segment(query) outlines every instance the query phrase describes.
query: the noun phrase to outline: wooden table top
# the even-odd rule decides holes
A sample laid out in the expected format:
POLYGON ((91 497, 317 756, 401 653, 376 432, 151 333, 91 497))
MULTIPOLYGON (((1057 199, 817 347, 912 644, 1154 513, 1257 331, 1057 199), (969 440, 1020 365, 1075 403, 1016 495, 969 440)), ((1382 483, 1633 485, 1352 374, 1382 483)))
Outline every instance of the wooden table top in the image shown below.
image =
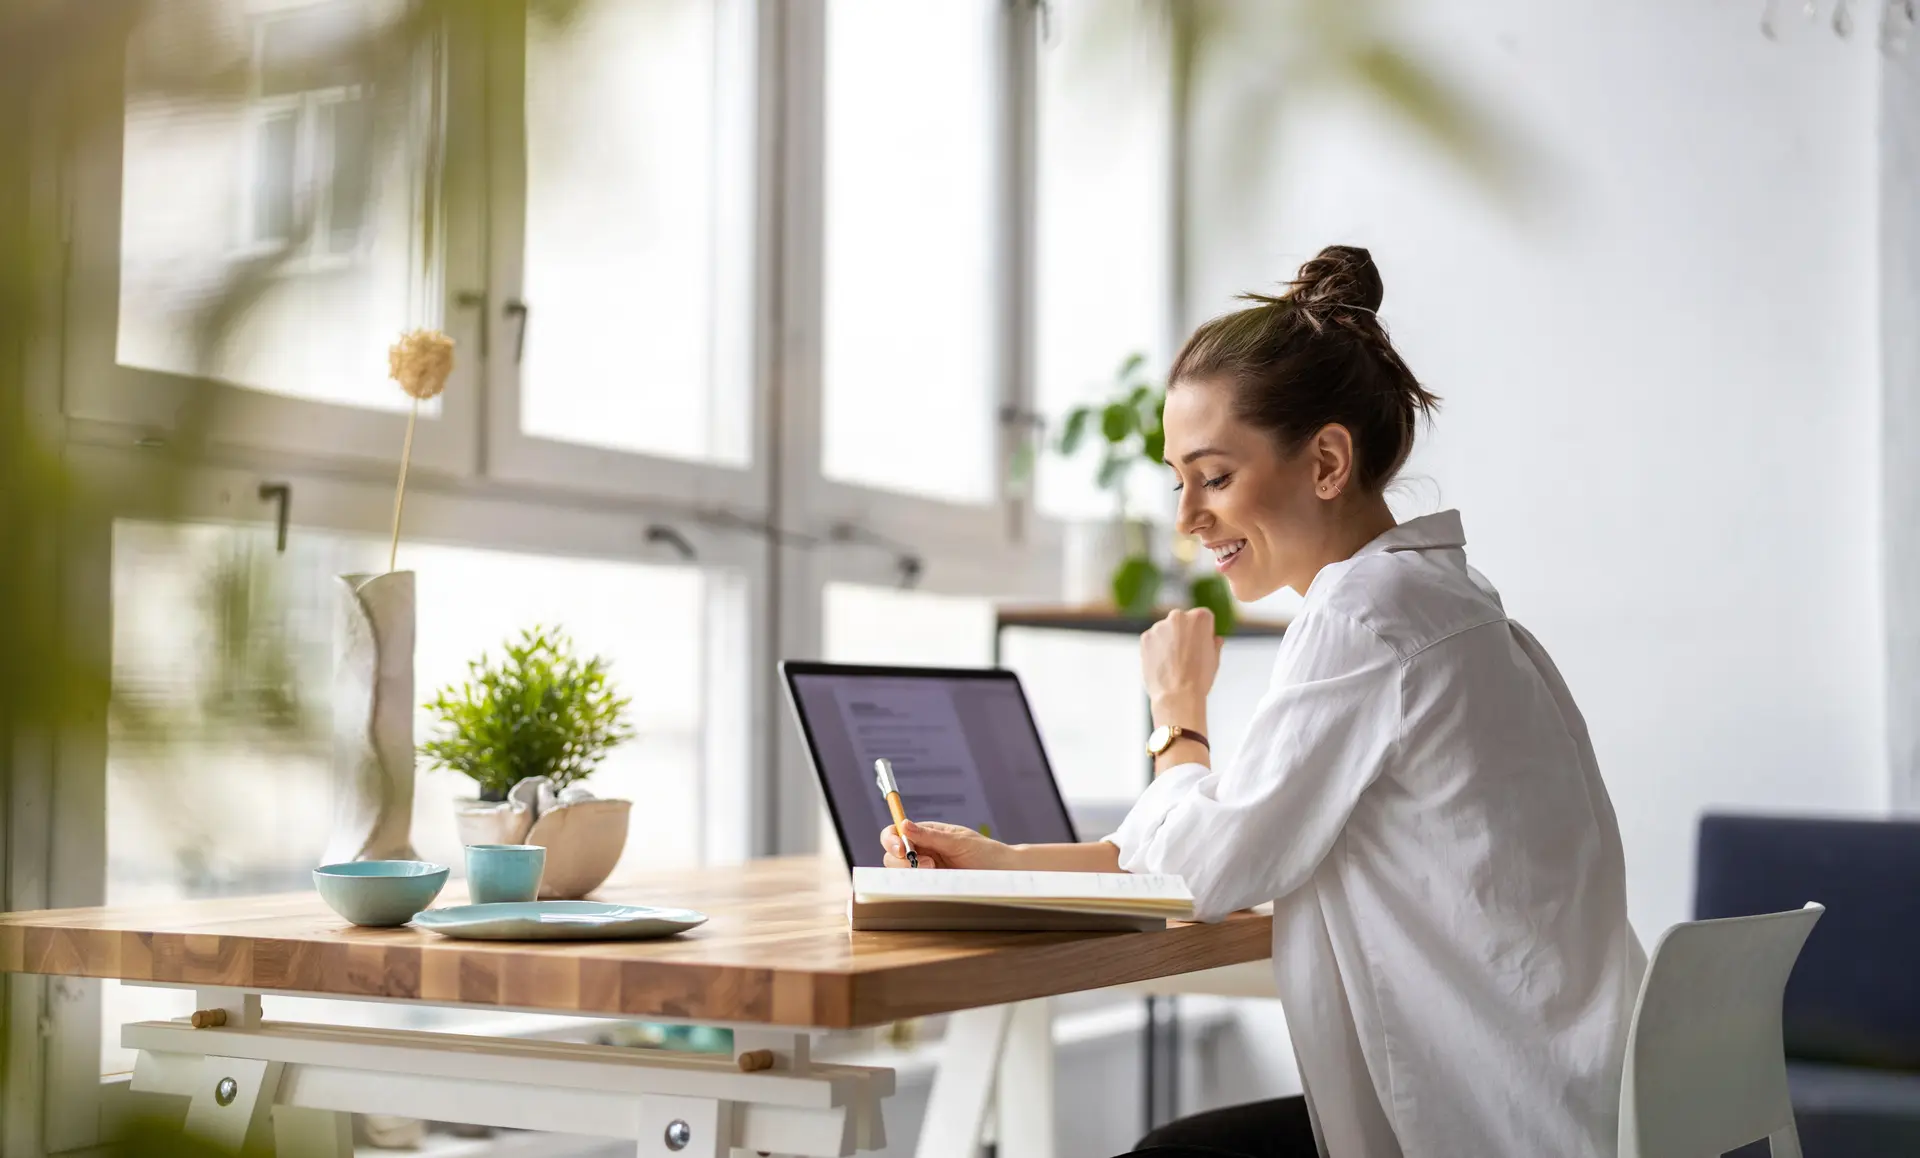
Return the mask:
MULTIPOLYGON (((642 1017, 839 1029, 1099 988, 1268 958, 1271 918, 1244 913, 1218 925, 1177 924, 1145 933, 992 933, 852 932, 845 921, 850 879, 837 858, 802 857, 650 875, 600 889, 596 900, 698 909, 710 922, 674 939, 634 942, 517 943, 456 941, 411 928, 367 929, 346 925, 314 893, 176 902, 151 906, 34 911, 0 915, 0 971, 642 1017)), ((435 902, 442 907, 465 900, 456 882, 435 902)))

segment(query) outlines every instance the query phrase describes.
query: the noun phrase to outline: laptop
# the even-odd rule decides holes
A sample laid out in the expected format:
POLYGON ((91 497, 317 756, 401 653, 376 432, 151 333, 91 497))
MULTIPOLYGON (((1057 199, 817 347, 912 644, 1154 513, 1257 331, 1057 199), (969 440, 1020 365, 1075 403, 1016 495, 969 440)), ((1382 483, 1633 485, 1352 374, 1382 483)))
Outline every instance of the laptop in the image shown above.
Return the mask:
POLYGON ((1066 843, 1078 840, 1019 678, 1007 670, 845 665, 810 661, 784 661, 780 670, 849 867, 880 867, 884 858, 878 834, 893 821, 875 784, 874 760, 891 760, 907 816, 915 822, 936 821, 964 825, 1006 843, 1066 843))

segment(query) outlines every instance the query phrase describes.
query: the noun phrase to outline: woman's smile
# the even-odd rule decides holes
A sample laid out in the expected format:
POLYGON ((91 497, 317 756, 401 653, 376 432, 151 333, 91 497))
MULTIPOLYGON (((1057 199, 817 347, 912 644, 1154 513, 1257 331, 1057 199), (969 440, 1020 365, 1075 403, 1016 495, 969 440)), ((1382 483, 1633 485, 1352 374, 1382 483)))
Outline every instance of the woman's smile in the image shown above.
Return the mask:
POLYGON ((1224 572, 1239 558, 1248 542, 1244 538, 1205 543, 1207 549, 1213 553, 1218 571, 1224 572))

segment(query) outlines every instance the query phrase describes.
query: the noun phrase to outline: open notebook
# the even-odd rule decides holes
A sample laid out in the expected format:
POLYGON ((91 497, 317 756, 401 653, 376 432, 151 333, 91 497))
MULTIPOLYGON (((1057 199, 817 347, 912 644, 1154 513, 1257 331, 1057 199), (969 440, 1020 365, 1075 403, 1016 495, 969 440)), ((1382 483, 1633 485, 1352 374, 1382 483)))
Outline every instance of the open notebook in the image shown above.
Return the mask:
POLYGON ((855 867, 849 913, 852 928, 859 930, 1133 930, 1161 927, 1168 920, 1190 920, 1193 915, 1192 896, 1178 876, 1155 874, 900 869, 855 867))

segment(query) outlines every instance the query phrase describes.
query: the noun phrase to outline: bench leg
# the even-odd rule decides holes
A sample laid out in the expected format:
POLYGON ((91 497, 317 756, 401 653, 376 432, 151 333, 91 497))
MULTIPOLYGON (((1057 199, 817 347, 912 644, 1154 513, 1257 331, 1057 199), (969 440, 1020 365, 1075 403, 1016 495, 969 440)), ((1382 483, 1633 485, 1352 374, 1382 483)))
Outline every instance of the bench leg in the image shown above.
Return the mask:
POLYGON ((1045 999, 1022 1002, 1014 1007, 1003 1050, 995 1094, 997 1158, 1055 1158, 1055 1096, 1051 1004, 1045 999))
POLYGON ((282 1070, 282 1063, 253 1059, 206 1056, 200 1059, 200 1074, 191 1097, 185 1121, 185 1132, 229 1154, 268 1154, 272 1145, 271 1108, 282 1070))
POLYGON ((727 1158, 732 1151, 733 1127, 732 1104, 717 1099, 667 1096, 652 1096, 641 1100, 638 1114, 639 1126, 636 1152, 639 1158, 727 1158))
POLYGON ((916 1158, 978 1158, 983 1127, 990 1107, 1002 1050, 1015 1007, 1007 1005, 960 1011, 950 1016, 916 1150, 916 1158))

